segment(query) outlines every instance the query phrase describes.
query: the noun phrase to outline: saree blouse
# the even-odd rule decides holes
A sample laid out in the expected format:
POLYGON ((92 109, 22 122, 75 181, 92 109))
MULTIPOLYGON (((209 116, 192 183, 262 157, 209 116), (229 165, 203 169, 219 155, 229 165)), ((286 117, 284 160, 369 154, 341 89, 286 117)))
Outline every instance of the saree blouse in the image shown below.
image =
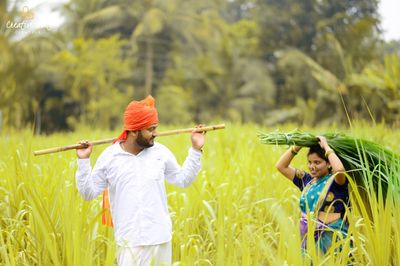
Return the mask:
MULTIPOLYGON (((293 182, 302 192, 300 199, 300 208, 303 213, 307 213, 307 207, 311 211, 315 211, 316 204, 325 185, 328 180, 332 175, 330 174, 319 179, 312 184, 310 183, 313 178, 310 174, 304 171, 296 169, 294 179, 293 177, 293 182)), ((346 209, 345 205, 349 205, 348 181, 347 178, 345 184, 341 185, 337 184, 334 179, 329 189, 321 208, 316 211, 321 211, 329 213, 340 213, 342 218, 343 218, 346 209)))

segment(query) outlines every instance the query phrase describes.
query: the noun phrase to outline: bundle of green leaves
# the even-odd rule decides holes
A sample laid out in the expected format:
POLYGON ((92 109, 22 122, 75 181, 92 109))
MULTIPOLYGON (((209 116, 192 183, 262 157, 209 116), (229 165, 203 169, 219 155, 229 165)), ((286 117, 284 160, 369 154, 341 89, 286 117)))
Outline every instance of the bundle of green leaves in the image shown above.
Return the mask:
MULTIPOLYGON (((354 138, 343 134, 329 133, 323 135, 327 140, 329 145, 335 152, 341 160, 349 176, 353 178, 358 185, 373 191, 376 193, 382 192, 384 198, 391 183, 395 188, 399 188, 399 182, 398 173, 400 173, 400 157, 388 149, 381 145, 371 141, 354 138)), ((308 147, 315 145, 319 145, 317 137, 310 133, 295 131, 287 133, 276 132, 264 133, 259 133, 260 143, 272 145, 294 145, 308 147)))

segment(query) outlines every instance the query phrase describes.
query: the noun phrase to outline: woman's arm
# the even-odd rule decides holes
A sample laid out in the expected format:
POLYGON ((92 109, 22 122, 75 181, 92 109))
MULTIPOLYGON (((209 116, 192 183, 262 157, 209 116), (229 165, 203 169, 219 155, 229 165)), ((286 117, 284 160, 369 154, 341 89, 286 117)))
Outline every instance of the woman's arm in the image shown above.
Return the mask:
POLYGON ((287 150, 280 158, 276 164, 275 166, 280 173, 281 173, 290 180, 294 180, 293 179, 295 175, 296 169, 290 166, 290 164, 295 155, 300 151, 301 147, 297 146, 293 146, 287 150))
POLYGON ((345 169, 341 161, 334 151, 328 144, 326 138, 322 136, 318 136, 320 146, 325 150, 325 155, 329 162, 332 168, 332 173, 335 174, 335 182, 340 185, 344 185, 346 181, 345 170, 345 169))

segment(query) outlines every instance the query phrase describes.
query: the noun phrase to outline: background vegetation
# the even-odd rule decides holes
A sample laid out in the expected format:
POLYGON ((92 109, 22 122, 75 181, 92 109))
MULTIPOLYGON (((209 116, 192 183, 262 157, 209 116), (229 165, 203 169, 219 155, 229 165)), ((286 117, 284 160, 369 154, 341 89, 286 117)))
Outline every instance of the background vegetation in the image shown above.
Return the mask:
POLYGON ((351 118, 363 119, 397 125, 400 117, 400 81, 399 42, 386 43, 381 39, 377 0, 336 2, 332 1, 306 0, 298 1, 250 0, 217 1, 171 0, 167 1, 151 0, 142 1, 126 0, 71 0, 59 7, 66 21, 59 29, 33 31, 27 27, 34 18, 22 12, 25 2, 5 0, 0 3, 0 108, 4 127, 23 128, 28 124, 35 128, 36 133, 75 129, 85 123, 97 128, 113 129, 121 126, 122 111, 129 101, 151 94, 156 97, 162 123, 207 123, 215 119, 237 122, 255 122, 270 126, 287 121, 307 125, 338 123, 347 124, 345 105, 351 118))

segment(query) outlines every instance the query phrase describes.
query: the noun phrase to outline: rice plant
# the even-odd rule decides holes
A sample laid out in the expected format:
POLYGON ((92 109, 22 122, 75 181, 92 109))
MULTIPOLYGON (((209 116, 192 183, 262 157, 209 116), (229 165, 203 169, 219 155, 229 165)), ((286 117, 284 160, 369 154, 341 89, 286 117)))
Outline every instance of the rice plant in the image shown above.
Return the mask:
MULTIPOLYGON (((400 234, 397 226, 400 222, 398 183, 399 172, 394 159, 379 169, 393 182, 387 189, 386 198, 372 197, 368 209, 373 219, 365 219, 366 206, 357 192, 359 187, 354 186, 353 201, 358 203, 353 206, 349 217, 353 246, 338 253, 330 253, 323 257, 303 258, 300 247, 299 220, 300 215, 298 205, 299 191, 275 170, 274 165, 284 149, 273 145, 261 145, 256 132, 261 131, 267 132, 272 130, 254 125, 227 125, 226 129, 207 134, 207 141, 204 149, 203 168, 193 185, 186 189, 177 188, 167 184, 168 201, 173 223, 173 265, 308 265, 312 260, 314 265, 347 265, 350 251, 356 265, 397 265, 400 260, 400 234)), ((115 245, 112 229, 101 225, 100 198, 87 203, 80 196, 75 186, 76 156, 73 151, 36 157, 31 154, 33 150, 70 144, 81 139, 101 139, 116 135, 120 132, 87 131, 59 134, 48 136, 33 136, 29 131, 15 132, 3 132, 0 139, 0 265, 115 265, 115 245)), ((190 144, 188 134, 157 139, 172 150, 179 162, 183 162, 190 144)), ((398 151, 398 131, 383 127, 368 128, 369 140, 382 139, 384 145, 394 144, 398 151)), ((360 170, 368 178, 374 178, 375 173, 364 164, 360 170)), ((96 146, 91 159, 92 165, 105 146, 96 146)), ((298 156, 297 167, 304 168, 307 160, 298 156)), ((364 137, 365 127, 360 126, 358 136, 364 137)), ((289 124, 283 130, 292 128, 289 124)))

